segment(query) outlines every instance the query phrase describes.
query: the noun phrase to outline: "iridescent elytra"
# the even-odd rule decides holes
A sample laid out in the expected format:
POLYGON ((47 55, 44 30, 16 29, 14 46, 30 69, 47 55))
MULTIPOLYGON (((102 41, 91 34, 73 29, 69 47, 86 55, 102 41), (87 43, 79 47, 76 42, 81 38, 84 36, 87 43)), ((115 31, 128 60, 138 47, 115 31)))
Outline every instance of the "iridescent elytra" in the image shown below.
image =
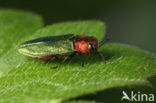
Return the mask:
MULTIPOLYGON (((40 60, 50 59, 55 57, 56 58, 67 57, 63 60, 65 61, 68 58, 77 54, 77 55, 82 54, 90 54, 92 52, 98 52, 98 47, 104 44, 103 39, 99 44, 98 41, 94 36, 81 35, 67 34, 66 35, 52 36, 42 37, 35 39, 27 41, 21 44, 18 49, 19 53, 25 55, 34 59, 42 59, 40 60)), ((54 67, 52 68, 57 68, 58 66, 54 67)), ((83 62, 82 65, 83 66, 84 66, 83 62)))

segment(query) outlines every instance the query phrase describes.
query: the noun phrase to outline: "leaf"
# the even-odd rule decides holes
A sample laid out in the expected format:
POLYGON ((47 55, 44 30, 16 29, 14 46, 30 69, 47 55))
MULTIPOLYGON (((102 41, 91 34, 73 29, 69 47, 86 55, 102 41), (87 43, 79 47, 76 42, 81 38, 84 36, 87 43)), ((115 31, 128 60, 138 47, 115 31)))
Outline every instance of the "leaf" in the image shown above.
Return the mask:
MULTIPOLYGON (((53 26, 49 26, 45 28, 40 30, 36 33, 32 35, 26 37, 22 42, 28 40, 35 38, 41 37, 44 36, 53 35, 70 34, 85 34, 96 35, 99 37, 97 38, 102 38, 104 33, 104 29, 103 25, 105 25, 101 22, 91 21, 91 22, 89 21, 87 22, 79 22, 71 23, 73 22, 67 23, 56 24, 53 26), (87 31, 85 29, 91 29, 87 31), (66 25, 65 27, 63 26, 66 25), (76 29, 73 28, 78 28, 76 29)), ((0 63, 0 69, 6 68, 4 70, 8 71, 9 70, 13 68, 15 68, 22 64, 26 62, 25 57, 19 54, 17 50, 18 46, 17 44, 14 48, 9 51, 11 53, 8 53, 4 56, 1 58, 0 63), (16 61, 21 61, 19 62, 16 61), (15 55, 12 55, 13 54, 15 55), (4 68, 1 68, 2 67, 4 68)), ((30 61, 32 61, 31 59, 30 61)))
MULTIPOLYGON (((78 101, 78 100, 89 101, 96 101, 96 103, 121 103, 121 100, 122 96, 123 96, 122 92, 125 91, 131 99, 132 90, 134 94, 138 94, 139 91, 141 95, 142 94, 155 94, 156 91, 155 86, 156 88, 156 84, 153 84, 156 79, 156 76, 152 77, 151 79, 151 77, 147 79, 152 83, 148 85, 133 85, 121 87, 108 89, 103 91, 97 91, 99 92, 89 94, 84 96, 79 97, 72 99, 78 101)), ((129 100, 123 100, 122 102, 124 103, 128 103, 126 102, 130 103, 127 101, 129 100)))
MULTIPOLYGON (((136 48, 129 46, 121 44, 114 43, 105 44, 105 45, 99 49, 100 53, 105 56, 106 62, 105 64, 103 60, 100 55, 91 54, 89 55, 80 56, 80 58, 83 58, 85 62, 85 67, 81 67, 81 62, 78 57, 70 58, 72 59, 67 61, 58 69, 50 69, 50 67, 58 65, 62 60, 55 60, 47 61, 33 60, 27 57, 20 55, 17 51, 17 46, 8 51, 8 53, 4 55, 0 61, 0 67, 5 68, 7 75, 0 78, 0 89, 1 87, 0 94, 0 102, 6 103, 10 101, 18 103, 24 102, 29 103, 48 103, 46 102, 54 103, 58 103, 67 102, 69 99, 91 93, 109 88, 128 85, 136 85, 148 83, 146 78, 156 73, 156 58, 150 54, 146 52, 136 48)), ((55 24, 47 27, 40 30, 36 33, 28 37, 23 41, 38 37, 52 35, 57 35, 73 33, 74 34, 80 34, 91 35, 96 37, 101 40, 105 31, 105 27, 103 23, 98 21, 81 21, 77 22, 68 22, 55 24)))
POLYGON ((72 100, 74 101, 69 101, 64 103, 95 103, 97 102, 91 101, 86 101, 82 100, 76 101, 72 100))
POLYGON ((12 45, 16 44, 17 41, 25 36, 30 35, 30 33, 32 33, 42 26, 42 22, 40 17, 37 15, 32 14, 27 12, 11 10, 0 10, 0 39, 1 37, 0 44, 1 47, 0 56, 9 49, 12 45))
MULTIPOLYGON (((0 10, 0 48, 1 46, 0 53, 0 57, 3 56, 4 53, 8 52, 9 49, 13 46, 17 45, 17 42, 21 39, 30 35, 36 31, 37 29, 41 28, 43 24, 41 19, 40 16, 30 13, 22 11, 10 10, 0 10)), ((3 69, 1 66, 0 71, 0 75, 4 74, 2 73, 3 69)))

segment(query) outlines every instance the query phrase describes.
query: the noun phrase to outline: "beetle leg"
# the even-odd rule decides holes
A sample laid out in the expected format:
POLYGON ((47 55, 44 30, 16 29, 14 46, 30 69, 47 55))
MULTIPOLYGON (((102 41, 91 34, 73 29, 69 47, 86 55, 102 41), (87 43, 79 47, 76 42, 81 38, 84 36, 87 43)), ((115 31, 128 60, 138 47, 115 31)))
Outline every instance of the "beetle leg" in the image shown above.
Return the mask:
POLYGON ((54 58, 58 60, 59 58, 57 56, 53 56, 56 57, 54 58))
POLYGON ((102 62, 103 60, 106 65, 106 60, 104 56, 99 52, 97 52, 100 56, 102 58, 102 62))
MULTIPOLYGON (((66 60, 74 56, 76 53, 74 51, 74 53, 64 58, 62 62, 58 65, 53 67, 50 68, 52 69, 56 69, 60 67, 66 60)), ((60 59, 56 56, 55 57, 56 59, 60 59)))
POLYGON ((84 67, 84 62, 81 58, 81 66, 84 67))
POLYGON ((52 69, 56 69, 60 67, 67 59, 71 57, 72 56, 68 56, 64 58, 62 62, 58 65, 53 67, 50 68, 52 69))
POLYGON ((57 69, 59 67, 57 66, 53 66, 55 67, 51 67, 50 69, 57 69))
POLYGON ((79 58, 81 62, 81 66, 84 67, 84 60, 78 55, 82 55, 80 53, 76 53, 76 54, 79 58))

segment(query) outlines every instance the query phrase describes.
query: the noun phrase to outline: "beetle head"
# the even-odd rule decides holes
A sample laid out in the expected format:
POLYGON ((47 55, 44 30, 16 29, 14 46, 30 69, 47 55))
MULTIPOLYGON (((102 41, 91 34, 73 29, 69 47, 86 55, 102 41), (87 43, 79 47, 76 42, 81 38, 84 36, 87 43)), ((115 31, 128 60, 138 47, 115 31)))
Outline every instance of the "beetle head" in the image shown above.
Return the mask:
POLYGON ((91 52, 97 52, 98 46, 98 42, 96 38, 92 36, 81 35, 77 35, 77 38, 75 40, 75 50, 80 53, 85 54, 89 54, 91 52))

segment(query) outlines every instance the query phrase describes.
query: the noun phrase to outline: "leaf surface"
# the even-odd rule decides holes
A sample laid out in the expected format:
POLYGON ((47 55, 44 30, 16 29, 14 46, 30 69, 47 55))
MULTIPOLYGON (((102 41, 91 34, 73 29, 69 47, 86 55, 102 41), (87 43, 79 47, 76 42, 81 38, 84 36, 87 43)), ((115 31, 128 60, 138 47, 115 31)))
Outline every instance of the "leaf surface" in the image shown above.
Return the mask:
MULTIPOLYGON (((35 14, 30 13, 22 11, 13 10, 9 10, 10 9, 6 10, 0 10, 0 57, 4 58, 6 56, 2 57, 2 56, 7 53, 10 49, 12 47, 18 45, 18 41, 22 39, 23 38, 27 37, 28 35, 32 35, 36 30, 42 27, 43 23, 41 17, 35 14)), ((2 65, 0 68, 0 76, 2 75, 5 68, 4 69, 2 65)), ((14 58, 9 58, 12 59, 14 58)), ((2 60, 1 58, 0 60, 2 60)), ((1 64, 3 64, 2 62, 1 64)))
MULTIPOLYGON (((101 56, 97 54, 93 54, 80 56, 80 58, 83 58, 85 62, 85 67, 81 67, 81 62, 78 57, 74 57, 66 61, 60 68, 56 69, 50 69, 50 67, 55 66, 60 64, 62 60, 55 60, 48 61, 34 60, 19 54, 17 51, 18 45, 8 51, 3 57, 0 61, 0 67, 5 69, 7 74, 0 78, 0 98, 0 102, 6 103, 10 101, 18 103, 48 103, 46 102, 55 103, 61 103, 74 97, 76 97, 91 93, 109 88, 128 85, 136 85, 148 83, 146 78, 156 73, 156 58, 150 54, 146 52, 136 48, 126 45, 114 43, 104 44, 100 49, 99 47, 99 52, 105 57, 106 63, 103 60, 101 56)), ((40 30, 31 36, 24 39, 23 42, 27 40, 39 37, 56 35, 69 34, 82 34, 95 36, 100 41, 104 35, 105 30, 105 26, 102 22, 96 21, 81 21, 77 22, 68 22, 55 24, 44 28, 40 30)))

